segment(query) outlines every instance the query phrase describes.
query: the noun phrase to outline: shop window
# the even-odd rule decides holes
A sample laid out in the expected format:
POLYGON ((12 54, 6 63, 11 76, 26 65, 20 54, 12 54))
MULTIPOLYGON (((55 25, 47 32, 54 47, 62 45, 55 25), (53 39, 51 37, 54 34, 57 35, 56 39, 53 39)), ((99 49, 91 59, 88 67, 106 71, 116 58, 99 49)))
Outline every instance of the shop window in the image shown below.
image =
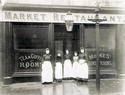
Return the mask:
MULTIPOLYGON (((116 31, 113 25, 100 25, 100 44, 99 44, 101 48, 114 49, 115 47, 115 33, 116 31)), ((85 46, 88 48, 95 48, 96 46, 96 26, 94 25, 85 25, 85 46)))
MULTIPOLYGON (((116 35, 116 30, 115 25, 104 25, 100 24, 99 31, 100 29, 99 33, 100 31, 99 35, 100 39, 99 40, 99 50, 98 48, 99 54, 99 63, 100 61, 101 69, 99 70, 111 70, 115 69, 115 51, 116 37, 115 39, 116 35)), ((96 46, 96 26, 94 25, 85 25, 85 43, 87 54, 88 64, 89 64, 91 69, 95 70, 96 68, 96 48, 95 50, 96 46)))
POLYGON ((109 49, 113 49, 114 51, 115 47, 115 36, 116 30, 115 26, 111 25, 100 25, 100 47, 109 49))
POLYGON ((14 33, 14 45, 15 49, 40 49, 48 47, 48 27, 42 27, 38 25, 39 26, 27 25, 15 25, 13 29, 14 33))

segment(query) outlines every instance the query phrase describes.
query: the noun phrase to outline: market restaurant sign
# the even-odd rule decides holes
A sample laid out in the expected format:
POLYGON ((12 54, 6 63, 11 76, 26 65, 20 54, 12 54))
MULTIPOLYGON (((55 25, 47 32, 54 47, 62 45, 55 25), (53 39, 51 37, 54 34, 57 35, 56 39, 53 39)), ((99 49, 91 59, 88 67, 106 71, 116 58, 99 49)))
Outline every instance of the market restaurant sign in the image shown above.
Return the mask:
MULTIPOLYGON (((0 16, 0 21, 3 22, 41 22, 56 23, 64 23, 64 21, 66 13, 50 12, 34 12, 18 11, 1 11, 0 14, 1 18, 0 16)), ((100 18, 107 19, 107 21, 101 23, 106 24, 125 24, 125 15, 119 14, 100 14, 100 16, 99 14, 100 18)), ((93 19, 95 16, 95 14, 91 14, 79 13, 72 13, 73 15, 74 23, 94 23, 90 21, 87 20, 89 19, 93 19)))

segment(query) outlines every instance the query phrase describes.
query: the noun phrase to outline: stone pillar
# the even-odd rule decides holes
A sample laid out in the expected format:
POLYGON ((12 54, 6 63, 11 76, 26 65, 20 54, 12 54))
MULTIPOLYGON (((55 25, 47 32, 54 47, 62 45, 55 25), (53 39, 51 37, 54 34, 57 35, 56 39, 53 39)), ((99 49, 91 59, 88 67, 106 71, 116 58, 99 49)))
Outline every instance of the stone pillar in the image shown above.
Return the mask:
POLYGON ((119 73, 125 77, 125 25, 121 25, 121 32, 122 30, 121 34, 120 39, 121 37, 121 45, 122 47, 120 48, 124 50, 120 52, 122 52, 122 64, 121 62, 122 66, 122 71, 119 73))
POLYGON ((119 76, 124 76, 125 74, 125 67, 124 69, 125 65, 125 34, 124 29, 125 31, 125 25, 117 25, 116 39, 116 62, 117 72, 119 76))
POLYGON ((3 83, 6 85, 10 84, 11 82, 12 84, 12 67, 13 65, 12 58, 15 58, 13 56, 12 45, 13 47, 12 40, 12 33, 11 28, 12 30, 11 25, 11 23, 6 22, 2 22, 2 71, 3 83))
POLYGON ((0 22, 0 81, 2 81, 2 22, 0 22))

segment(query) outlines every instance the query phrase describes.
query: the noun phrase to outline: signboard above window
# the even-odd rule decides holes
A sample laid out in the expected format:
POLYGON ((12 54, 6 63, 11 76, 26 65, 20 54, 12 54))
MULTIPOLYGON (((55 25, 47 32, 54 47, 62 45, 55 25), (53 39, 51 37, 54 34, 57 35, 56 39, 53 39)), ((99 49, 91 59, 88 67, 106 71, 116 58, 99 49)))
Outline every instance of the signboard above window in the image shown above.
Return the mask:
MULTIPOLYGON (((56 12, 34 12, 18 11, 3 11, 1 12, 0 13, 0 22, 40 22, 55 23, 65 23, 65 17, 66 13, 56 12)), ((101 23, 104 24, 125 24, 125 15, 123 14, 100 14, 99 17, 103 19, 107 19, 107 21, 101 23)), ((87 20, 89 19, 93 19, 95 16, 94 12, 93 14, 87 13, 89 14, 85 13, 72 13, 73 17, 74 23, 94 23, 90 21, 87 20)))

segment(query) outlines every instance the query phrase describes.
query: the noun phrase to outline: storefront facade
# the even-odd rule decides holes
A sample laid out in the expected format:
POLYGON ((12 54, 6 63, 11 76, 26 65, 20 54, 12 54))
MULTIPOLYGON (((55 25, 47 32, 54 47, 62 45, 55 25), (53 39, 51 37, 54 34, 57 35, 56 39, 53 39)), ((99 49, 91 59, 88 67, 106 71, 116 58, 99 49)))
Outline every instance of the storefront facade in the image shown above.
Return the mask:
MULTIPOLYGON (((96 58, 95 49, 96 41, 95 43, 96 35, 95 24, 88 21, 89 18, 94 18, 94 14, 92 9, 84 7, 85 8, 71 7, 65 7, 57 6, 50 8, 52 9, 38 6, 30 7, 30 6, 22 8, 23 4, 21 7, 13 6, 13 4, 8 5, 4 6, 2 12, 1 11, 2 17, 0 24, 1 30, 1 56, 2 78, 4 83, 15 82, 22 78, 37 78, 41 76, 41 65, 43 61, 42 57, 45 52, 45 48, 49 48, 52 55, 52 61, 54 71, 56 54, 59 50, 64 56, 64 52, 67 48, 69 50, 72 57, 74 51, 80 52, 80 47, 84 47, 86 53, 88 57, 87 57, 89 68, 89 75, 95 75, 96 67, 96 58), (64 21, 65 15, 69 10, 73 13, 74 17, 74 26, 71 32, 66 31, 66 29, 64 21)), ((118 76, 122 74, 124 75, 124 68, 123 68, 125 60, 124 60, 125 36, 124 29, 125 31, 125 16, 124 12, 120 12, 116 9, 109 10, 104 7, 100 14, 102 18, 107 18, 108 21, 100 24, 100 52, 101 76, 105 78, 105 75, 112 76, 118 76)), ((64 59, 63 57, 62 63, 64 59)))

